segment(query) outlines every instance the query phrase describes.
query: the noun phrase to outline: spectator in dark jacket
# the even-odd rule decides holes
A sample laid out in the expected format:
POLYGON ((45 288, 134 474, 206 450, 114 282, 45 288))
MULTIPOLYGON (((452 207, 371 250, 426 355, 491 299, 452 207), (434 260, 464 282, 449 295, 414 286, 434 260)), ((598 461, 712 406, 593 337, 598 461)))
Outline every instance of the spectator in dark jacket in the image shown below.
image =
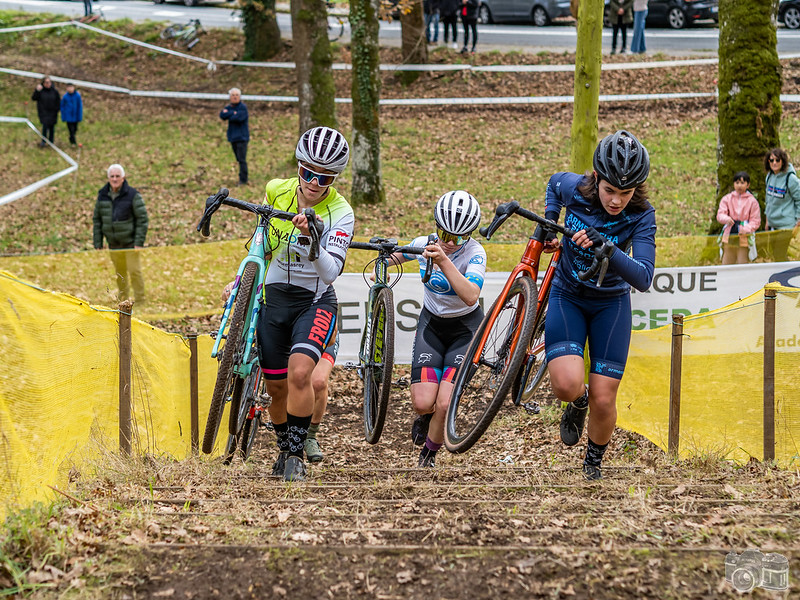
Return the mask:
POLYGON ((49 76, 45 76, 42 80, 36 87, 31 99, 37 103, 37 113, 42 126, 42 139, 39 146, 43 148, 46 144, 43 138, 47 138, 52 144, 54 140, 54 130, 58 119, 58 115, 60 108, 60 94, 55 88, 49 76))
POLYGON ((60 106, 62 121, 67 124, 69 135, 69 141, 72 146, 76 145, 76 134, 78 127, 78 123, 82 121, 83 109, 82 99, 80 93, 76 91, 74 84, 68 83, 66 87, 66 92, 61 99, 60 106))
POLYGON ((443 27, 444 43, 447 45, 449 41, 449 30, 452 31, 452 44, 453 49, 457 49, 457 26, 459 9, 461 6, 460 0, 441 0, 440 10, 443 27))
POLYGON ((477 29, 477 17, 479 4, 479 0, 462 0, 461 17, 464 33, 464 45, 461 51, 462 54, 467 54, 469 46, 469 30, 472 29, 472 36, 471 53, 474 54, 478 38, 477 29))
POLYGON ((220 112, 220 119, 228 121, 227 138, 231 144, 234 155, 239 165, 239 185, 248 185, 248 172, 246 155, 249 138, 248 111, 245 103, 241 101, 241 91, 237 88, 233 88, 229 90, 230 103, 220 112))
POLYGON ((149 221, 145 205, 140 193, 129 185, 125 178, 125 171, 120 164, 113 164, 107 169, 108 181, 99 191, 93 217, 93 242, 95 249, 102 249, 104 237, 107 242, 115 269, 120 301, 129 298, 129 282, 132 282, 136 302, 143 305, 145 301, 145 291, 138 250, 144 247, 149 221))

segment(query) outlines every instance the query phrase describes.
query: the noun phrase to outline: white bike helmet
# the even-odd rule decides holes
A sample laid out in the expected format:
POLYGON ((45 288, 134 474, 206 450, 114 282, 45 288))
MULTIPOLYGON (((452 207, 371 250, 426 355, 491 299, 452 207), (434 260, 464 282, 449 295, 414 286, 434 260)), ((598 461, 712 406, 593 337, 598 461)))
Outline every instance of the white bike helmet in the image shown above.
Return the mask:
POLYGON ((441 196, 437 202, 434 211, 434 215, 437 225, 446 232, 456 235, 464 235, 472 232, 478 227, 481 217, 481 211, 477 201, 471 194, 462 190, 448 192, 441 196))
POLYGON ((296 147, 296 158, 318 168, 329 170, 337 174, 341 173, 345 168, 349 159, 349 146, 344 136, 337 130, 323 126, 310 129, 301 136, 296 147))

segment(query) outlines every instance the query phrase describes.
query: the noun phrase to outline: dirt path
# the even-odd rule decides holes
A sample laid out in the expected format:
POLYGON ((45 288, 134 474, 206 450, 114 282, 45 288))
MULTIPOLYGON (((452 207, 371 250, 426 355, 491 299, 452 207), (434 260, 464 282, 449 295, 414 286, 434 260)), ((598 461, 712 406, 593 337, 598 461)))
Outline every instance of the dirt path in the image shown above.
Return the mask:
MULTIPOLYGON (((359 386, 354 374, 335 369, 330 410, 319 438, 327 457, 311 469, 308 482, 290 485, 269 476, 275 453, 273 435, 265 430, 250 462, 224 467, 219 460, 175 463, 157 459, 110 466, 100 478, 78 482, 78 495, 89 504, 66 510, 58 522, 73 530, 75 585, 83 597, 142 598, 609 598, 737 598, 741 596, 724 580, 726 553, 751 548, 782 553, 791 561, 799 555, 800 485, 795 474, 770 470, 756 463, 737 468, 712 458, 674 464, 646 440, 624 431, 615 432, 602 482, 585 483, 578 470, 584 447, 565 448, 558 439, 559 408, 550 403, 548 390, 541 391, 542 413, 535 416, 509 406, 503 409, 485 437, 468 453, 454 456, 442 451, 435 470, 415 469, 417 450, 408 437, 412 414, 407 390, 395 392, 383 438, 375 447, 363 442, 359 386)), ((59 582, 60 593, 69 587, 69 574, 59 582)), ((752 597, 776 597, 759 588, 752 597)), ((797 592, 795 572, 791 592, 797 592)))

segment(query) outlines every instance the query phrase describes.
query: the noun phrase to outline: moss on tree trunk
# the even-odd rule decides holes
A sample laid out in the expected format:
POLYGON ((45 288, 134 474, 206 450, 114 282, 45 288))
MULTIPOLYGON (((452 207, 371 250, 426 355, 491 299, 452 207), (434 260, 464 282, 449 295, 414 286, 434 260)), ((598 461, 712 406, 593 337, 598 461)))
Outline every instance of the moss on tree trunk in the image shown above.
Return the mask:
POLYGON ((599 92, 602 61, 602 40, 604 0, 584 0, 580 3, 577 28, 576 60, 574 78, 574 93, 573 118, 571 132, 571 171, 581 173, 592 167, 592 158, 598 135, 599 92))
POLYGON ((280 52, 282 48, 282 42, 279 28, 277 22, 275 8, 275 0, 240 0, 239 4, 241 8, 244 34, 245 38, 244 47, 244 60, 265 60, 271 58, 280 52))
POLYGON ((747 171, 751 178, 751 187, 762 207, 765 191, 763 158, 769 150, 780 145, 780 126, 782 111, 780 100, 782 77, 777 51, 776 17, 778 0, 719 0, 720 27, 719 34, 718 101, 717 202, 710 210, 712 217, 711 232, 719 231, 721 227, 715 220, 718 203, 721 197, 733 189, 733 174, 739 171, 747 171))
POLYGON ((379 26, 379 0, 351 0, 350 11, 352 66, 352 107, 353 130, 351 147, 352 165, 352 184, 351 199, 355 204, 376 203, 383 202, 385 193, 382 181, 380 154, 380 125, 379 104, 381 85, 379 66, 380 62, 378 38, 379 26))
POLYGON ((313 127, 321 125, 337 128, 335 108, 335 88, 332 71, 332 56, 330 44, 327 34, 327 7, 324 0, 292 0, 291 5, 293 39, 299 103, 299 134, 313 127))

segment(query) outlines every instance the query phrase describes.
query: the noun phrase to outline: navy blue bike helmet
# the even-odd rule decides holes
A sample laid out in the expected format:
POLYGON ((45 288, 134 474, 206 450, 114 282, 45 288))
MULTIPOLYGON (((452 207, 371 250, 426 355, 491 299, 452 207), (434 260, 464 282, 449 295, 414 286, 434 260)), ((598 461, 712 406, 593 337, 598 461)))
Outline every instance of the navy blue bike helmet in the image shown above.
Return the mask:
POLYGON ((593 167, 600 179, 607 181, 613 186, 622 190, 634 188, 645 182, 649 174, 650 166, 649 154, 646 149, 634 135, 624 130, 620 130, 615 133, 607 136, 600 141, 594 153, 593 160, 593 167))

